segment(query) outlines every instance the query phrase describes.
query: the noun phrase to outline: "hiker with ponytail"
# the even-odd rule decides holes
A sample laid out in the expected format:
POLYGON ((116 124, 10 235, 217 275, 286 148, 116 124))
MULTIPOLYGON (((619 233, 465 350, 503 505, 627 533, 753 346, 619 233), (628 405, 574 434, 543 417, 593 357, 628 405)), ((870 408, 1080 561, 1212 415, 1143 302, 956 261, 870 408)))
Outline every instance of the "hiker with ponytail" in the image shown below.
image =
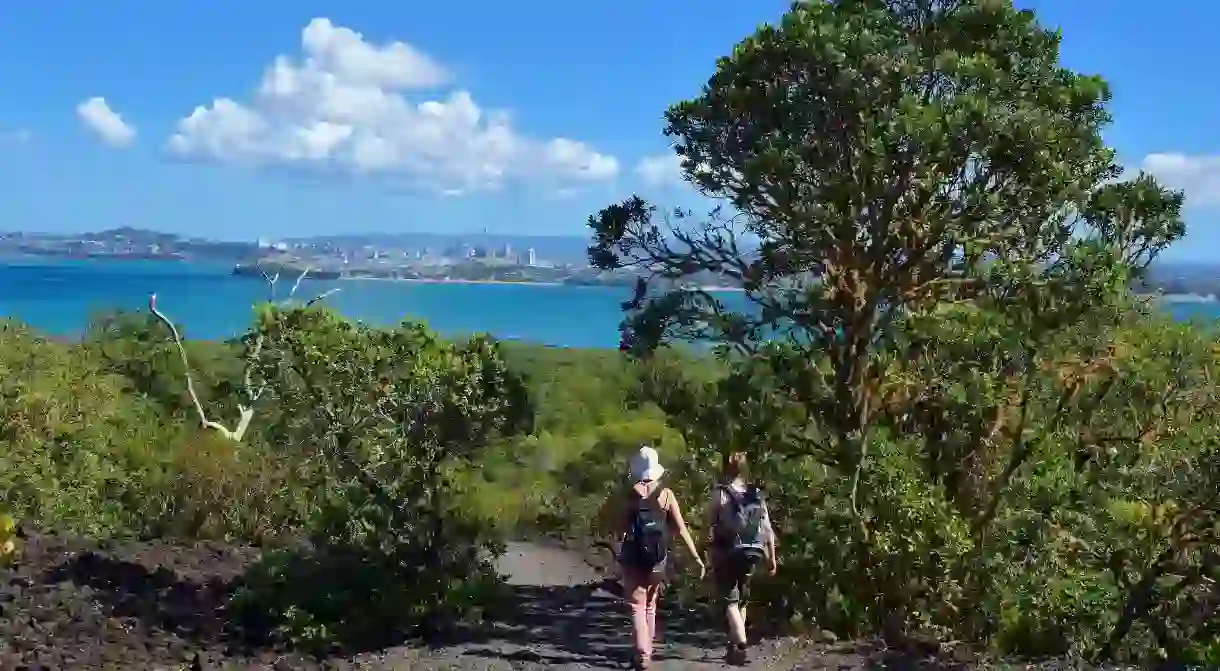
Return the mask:
POLYGON ((747 661, 746 610, 752 575, 756 566, 765 561, 771 575, 775 575, 777 568, 775 537, 762 488, 748 479, 748 460, 744 451, 725 455, 720 481, 713 489, 708 515, 711 529, 711 559, 718 600, 724 609, 729 638, 725 660, 732 665, 745 665, 747 661))

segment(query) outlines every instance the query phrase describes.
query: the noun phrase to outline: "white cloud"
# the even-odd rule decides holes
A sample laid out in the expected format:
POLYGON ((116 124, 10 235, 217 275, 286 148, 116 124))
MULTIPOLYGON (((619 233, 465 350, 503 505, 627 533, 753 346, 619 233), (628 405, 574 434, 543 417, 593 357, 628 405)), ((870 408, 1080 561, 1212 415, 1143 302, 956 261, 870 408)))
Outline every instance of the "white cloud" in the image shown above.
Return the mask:
POLYGON ((93 97, 79 104, 76 109, 77 115, 84 124, 104 142, 112 146, 121 148, 130 145, 136 136, 136 129, 131 125, 125 122, 119 114, 112 110, 103 97, 93 97))
POLYGON ((1187 197, 1187 204, 1211 206, 1220 205, 1220 155, 1190 155, 1179 153, 1154 153, 1146 156, 1141 163, 1141 169, 1155 176, 1168 187, 1183 190, 1187 197))
POLYGON ((253 100, 245 103, 221 96, 180 121, 166 148, 182 157, 259 165, 291 165, 363 175, 377 174, 406 179, 450 194, 497 187, 510 179, 568 183, 594 182, 613 178, 618 173, 618 160, 568 138, 534 139, 516 133, 506 113, 481 109, 466 90, 457 89, 418 103, 407 97, 450 83, 449 71, 406 43, 371 44, 360 33, 335 25, 325 18, 314 18, 301 32, 302 59, 278 56, 266 70, 253 100))
POLYGON ((682 180, 681 157, 676 154, 670 153, 661 155, 649 156, 642 158, 635 167, 635 174, 648 185, 655 186, 678 183, 682 180))

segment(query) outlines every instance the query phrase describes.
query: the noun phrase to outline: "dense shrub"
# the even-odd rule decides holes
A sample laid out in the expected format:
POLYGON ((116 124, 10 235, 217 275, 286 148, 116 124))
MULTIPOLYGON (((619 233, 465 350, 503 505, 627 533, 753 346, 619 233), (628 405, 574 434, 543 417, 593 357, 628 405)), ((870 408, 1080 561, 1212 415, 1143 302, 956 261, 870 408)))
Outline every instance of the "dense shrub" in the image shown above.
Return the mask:
POLYGON ((471 465, 488 443, 528 427, 531 419, 525 390, 503 362, 497 345, 481 337, 460 344, 444 341, 417 324, 405 323, 394 329, 376 329, 350 322, 320 308, 269 308, 261 314, 253 336, 264 339, 265 356, 256 375, 268 382, 271 399, 282 411, 280 432, 302 451, 301 457, 318 460, 318 503, 306 525, 308 546, 267 556, 239 596, 241 610, 260 614, 277 634, 295 644, 317 650, 383 645, 478 615, 478 598, 497 582, 491 562, 499 552, 499 541, 482 518, 461 513, 452 492, 452 468, 471 465))
POLYGON ((141 505, 149 475, 166 452, 160 442, 167 434, 158 427, 153 407, 125 394, 121 379, 104 371, 87 352, 45 340, 17 324, 5 323, 0 326, 0 435, 4 447, 0 455, 0 492, 4 507, 26 523, 59 527, 82 534, 109 535, 138 529, 141 522, 141 505))

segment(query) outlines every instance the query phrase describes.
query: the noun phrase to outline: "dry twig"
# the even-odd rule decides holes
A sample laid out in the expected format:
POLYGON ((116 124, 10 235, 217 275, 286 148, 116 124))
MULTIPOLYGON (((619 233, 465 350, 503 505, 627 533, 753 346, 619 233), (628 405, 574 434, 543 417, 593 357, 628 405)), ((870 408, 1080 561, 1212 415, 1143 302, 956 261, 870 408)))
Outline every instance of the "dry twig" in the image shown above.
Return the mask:
MULTIPOLYGON (((256 335, 248 356, 243 375, 243 402, 238 403, 239 417, 236 425, 231 429, 220 423, 209 419, 197 394, 190 364, 180 333, 173 321, 157 308, 156 294, 152 293, 149 299, 149 311, 169 329, 174 343, 178 350, 183 364, 187 390, 202 427, 216 431, 227 439, 238 442, 243 440, 254 414, 254 406, 267 387, 266 379, 257 384, 254 380, 254 369, 262 352, 264 338, 262 334, 256 335)), ((285 302, 292 300, 304 279, 311 269, 307 267, 297 278, 285 302)), ((262 273, 269 286, 273 303, 275 299, 275 285, 279 278, 279 270, 272 276, 262 273)), ((307 308, 340 290, 337 286, 305 302, 307 308)))

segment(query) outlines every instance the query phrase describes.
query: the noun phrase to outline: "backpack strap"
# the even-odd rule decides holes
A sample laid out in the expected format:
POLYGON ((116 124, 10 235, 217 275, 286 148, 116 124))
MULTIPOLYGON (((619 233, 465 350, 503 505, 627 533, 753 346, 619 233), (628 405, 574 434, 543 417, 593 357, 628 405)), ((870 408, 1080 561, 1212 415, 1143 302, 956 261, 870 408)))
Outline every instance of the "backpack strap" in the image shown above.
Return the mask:
POLYGON ((740 492, 735 491, 728 483, 720 483, 715 487, 723 492, 727 500, 727 510, 722 510, 721 514, 717 515, 717 519, 713 529, 713 542, 722 545, 731 545, 733 533, 722 525, 728 522, 724 515, 725 511, 730 515, 736 515, 742 504, 740 492))
POLYGON ((636 515, 640 508, 643 499, 633 486, 625 494, 622 506, 621 513, 626 527, 630 528, 636 515))
POLYGON ((665 489, 658 486, 646 496, 642 495, 633 487, 628 494, 629 498, 626 508, 626 513, 628 517, 632 517, 642 510, 649 510, 662 513, 666 512, 664 508, 660 505, 660 498, 665 489))
POLYGON ((754 484, 749 484, 745 496, 746 498, 752 500, 763 501, 764 495, 762 488, 754 484))
POLYGON ((722 484, 718 487, 725 492, 731 505, 735 508, 740 508, 756 488, 748 485, 746 493, 739 492, 727 484, 722 484))

